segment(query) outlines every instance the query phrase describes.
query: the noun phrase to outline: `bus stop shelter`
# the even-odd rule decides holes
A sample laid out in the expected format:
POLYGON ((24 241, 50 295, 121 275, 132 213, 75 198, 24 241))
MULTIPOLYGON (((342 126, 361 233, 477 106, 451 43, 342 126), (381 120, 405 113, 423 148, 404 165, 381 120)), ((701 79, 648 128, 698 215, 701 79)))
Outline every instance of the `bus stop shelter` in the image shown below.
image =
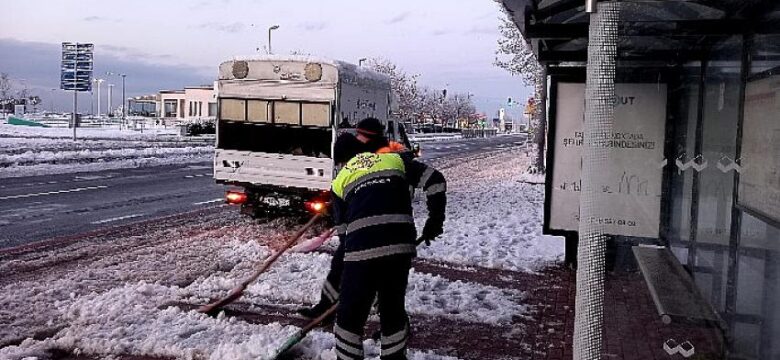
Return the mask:
POLYGON ((547 164, 544 232, 568 237, 567 258, 574 260, 576 239, 583 239, 582 223, 597 226, 607 244, 608 270, 641 270, 661 316, 666 320, 696 322, 722 330, 726 357, 738 359, 780 359, 780 153, 780 2, 773 0, 692 0, 591 2, 582 0, 504 0, 500 1, 547 72, 547 164), (612 82, 611 125, 603 132, 589 128, 589 86, 612 82), (589 146, 609 153, 596 173, 584 171, 583 154, 589 146), (584 215, 582 198, 584 187, 604 205, 584 215), (615 11, 616 19, 599 18, 585 9, 615 11))

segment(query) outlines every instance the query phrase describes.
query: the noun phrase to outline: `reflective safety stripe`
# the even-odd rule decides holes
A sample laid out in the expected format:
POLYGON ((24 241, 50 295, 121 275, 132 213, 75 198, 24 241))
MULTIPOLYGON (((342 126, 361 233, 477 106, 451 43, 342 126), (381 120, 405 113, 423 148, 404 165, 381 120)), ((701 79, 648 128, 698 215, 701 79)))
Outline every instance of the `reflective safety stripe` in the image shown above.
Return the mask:
POLYGON ((384 334, 381 338, 381 342, 383 347, 402 340, 406 338, 408 334, 408 329, 406 326, 404 329, 394 334, 388 336, 384 336, 384 334))
POLYGON ((403 171, 394 169, 389 170, 383 170, 370 173, 363 176, 351 183, 345 187, 343 192, 345 197, 349 195, 354 189, 370 180, 386 177, 390 177, 397 176, 405 179, 405 175, 403 171))
POLYGON ((424 187, 427 182, 433 174, 435 169, 431 166, 427 166, 421 177, 420 182, 417 187, 424 187))
MULTIPOLYGON (((337 349, 342 350, 349 354, 361 357, 362 358, 363 353, 362 348, 357 348, 351 344, 347 343, 336 337, 336 343, 337 349)), ((361 346, 362 347, 362 343, 361 346)))
POLYGON ((405 350, 407 344, 407 340, 405 338, 404 340, 396 345, 386 349, 381 349, 381 356, 383 357, 388 356, 397 352, 405 350))
POLYGON ((335 226, 336 234, 339 236, 341 236, 345 234, 347 230, 347 224, 342 224, 335 226))
POLYGON ((326 279, 323 285, 323 287, 322 292, 328 297, 330 301, 334 303, 338 300, 339 296, 339 292, 334 288, 330 282, 326 279))
POLYGON ((405 214, 387 214, 385 215, 379 215, 362 218, 354 221, 348 224, 346 233, 348 234, 367 227, 386 224, 401 223, 405 223, 414 224, 414 220, 413 216, 405 214))
POLYGON ((394 244, 396 245, 391 245, 364 250, 349 252, 345 253, 344 261, 362 261, 379 257, 408 253, 412 254, 416 252, 416 246, 413 244, 394 244))
POLYGON ((444 192, 446 191, 446 184, 444 183, 438 183, 428 187, 425 191, 426 195, 429 196, 444 192))
POLYGON ((352 343, 353 345, 362 344, 361 337, 359 334, 356 334, 342 328, 337 324, 334 327, 334 333, 341 338, 348 342, 352 343))
POLYGON ((411 185, 409 187, 410 196, 413 198, 414 198, 415 187, 411 185))

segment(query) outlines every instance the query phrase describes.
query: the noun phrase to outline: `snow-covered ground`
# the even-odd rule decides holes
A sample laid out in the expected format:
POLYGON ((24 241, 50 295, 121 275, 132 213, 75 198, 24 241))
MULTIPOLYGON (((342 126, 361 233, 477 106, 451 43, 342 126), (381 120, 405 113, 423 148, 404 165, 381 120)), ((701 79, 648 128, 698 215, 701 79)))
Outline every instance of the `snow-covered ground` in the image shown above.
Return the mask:
MULTIPOLYGON (((448 182, 448 195, 447 216, 444 235, 430 246, 419 249, 419 256, 442 261, 499 269, 532 271, 552 262, 560 260, 563 253, 563 239, 541 235, 543 211, 544 186, 523 182, 529 176, 523 172, 528 168, 528 159, 516 150, 510 154, 477 158, 449 168, 444 172, 448 182)), ((417 214, 425 214, 425 205, 418 193, 415 209, 417 214)), ((417 216, 418 228, 422 227, 425 217, 417 216)))
POLYGON ((65 128, 46 128, 19 126, 0 124, 0 178, 64 173, 133 167, 177 164, 208 161, 213 155, 213 139, 195 139, 178 137, 172 129, 155 129, 141 133, 136 131, 112 129, 77 129, 79 141, 72 141, 72 130, 65 128))
MULTIPOLYGON (((218 208, 189 226, 174 223, 139 227, 143 232, 97 236, 47 250, 13 256, 0 254, 0 272, 7 276, 0 280, 0 324, 0 344, 18 344, 0 348, 0 359, 46 359, 51 348, 101 357, 132 355, 195 359, 267 359, 298 327, 277 321, 257 322, 234 316, 207 317, 181 304, 202 304, 225 295, 256 266, 290 231, 290 225, 282 221, 256 223, 218 208)), ((482 267, 509 271, 534 271, 561 258, 563 250, 562 240, 540 236, 543 186, 520 183, 518 178, 527 161, 516 152, 508 151, 442 168, 449 181, 448 219, 445 234, 430 247, 420 248, 421 261, 433 261, 441 267, 479 272, 482 267)), ((413 270, 410 275, 406 306, 412 317, 507 329, 506 334, 522 333, 523 324, 516 322, 531 311, 523 291, 413 270)), ((329 264, 330 254, 318 252, 286 254, 235 303, 248 313, 269 315, 291 317, 293 309, 315 302, 329 264)), ((334 337, 328 330, 315 330, 296 349, 299 359, 333 359, 334 337)), ((452 359, 443 349, 410 349, 410 359, 452 359)), ((378 343, 366 339, 367 355, 378 356, 378 343)), ((449 329, 451 336, 458 336, 458 329, 449 329)))

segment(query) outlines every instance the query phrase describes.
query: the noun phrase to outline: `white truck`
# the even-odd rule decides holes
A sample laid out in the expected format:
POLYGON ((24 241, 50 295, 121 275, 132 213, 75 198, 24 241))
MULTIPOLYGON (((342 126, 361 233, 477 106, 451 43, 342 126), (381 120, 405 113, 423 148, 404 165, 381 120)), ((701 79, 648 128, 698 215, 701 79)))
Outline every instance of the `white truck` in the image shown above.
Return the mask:
POLYGON ((218 107, 216 147, 214 161, 214 176, 217 182, 230 186, 225 195, 228 203, 241 205, 241 212, 254 217, 282 213, 318 212, 325 208, 331 181, 335 175, 332 157, 333 143, 339 132, 354 128, 358 121, 367 117, 374 117, 386 122, 388 138, 410 145, 402 125, 391 119, 391 94, 389 77, 348 63, 300 56, 257 56, 231 59, 220 64, 217 86, 218 107))

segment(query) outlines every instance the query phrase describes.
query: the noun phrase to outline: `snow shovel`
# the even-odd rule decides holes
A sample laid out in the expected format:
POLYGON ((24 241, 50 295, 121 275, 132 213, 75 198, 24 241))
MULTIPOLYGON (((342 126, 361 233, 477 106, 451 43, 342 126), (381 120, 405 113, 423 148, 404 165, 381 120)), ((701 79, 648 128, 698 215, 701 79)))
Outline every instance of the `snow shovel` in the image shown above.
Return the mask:
POLYGON ((289 239, 280 250, 275 253, 265 260, 260 268, 251 276, 245 280, 238 286, 232 289, 226 297, 212 303, 202 306, 198 310, 198 312, 215 316, 219 309, 233 302, 242 296, 248 285, 253 282, 275 262, 282 254, 296 243, 299 239, 321 216, 321 214, 316 214, 289 239))
POLYGON ((290 337, 287 340, 276 352, 272 360, 280 359, 281 356, 288 351, 302 340, 303 340, 308 333, 317 326, 325 319, 336 311, 339 303, 334 303, 329 309, 302 328, 290 337))

